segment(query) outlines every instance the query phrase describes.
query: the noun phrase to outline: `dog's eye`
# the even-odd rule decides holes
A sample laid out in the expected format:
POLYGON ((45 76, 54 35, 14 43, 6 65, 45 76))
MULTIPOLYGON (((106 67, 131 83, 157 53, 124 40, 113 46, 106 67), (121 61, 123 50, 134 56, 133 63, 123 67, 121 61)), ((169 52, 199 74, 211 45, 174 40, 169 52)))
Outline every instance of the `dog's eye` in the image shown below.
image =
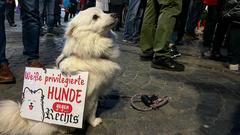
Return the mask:
POLYGON ((100 17, 98 15, 93 15, 93 20, 96 20, 100 17))

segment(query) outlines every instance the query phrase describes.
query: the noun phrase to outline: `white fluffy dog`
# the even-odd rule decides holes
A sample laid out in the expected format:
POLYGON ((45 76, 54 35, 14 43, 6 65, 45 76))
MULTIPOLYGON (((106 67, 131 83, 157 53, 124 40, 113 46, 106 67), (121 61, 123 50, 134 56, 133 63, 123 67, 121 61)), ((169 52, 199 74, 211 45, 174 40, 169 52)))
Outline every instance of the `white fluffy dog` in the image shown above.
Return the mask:
MULTIPOLYGON (((119 51, 118 47, 113 45, 113 40, 109 36, 109 32, 112 27, 116 22, 116 16, 113 14, 106 14, 99 9, 95 8, 89 8, 88 10, 82 11, 76 16, 73 19, 69 24, 66 30, 65 37, 66 35, 66 40, 64 48, 61 54, 56 61, 57 65, 64 73, 71 74, 76 73, 79 71, 85 71, 89 72, 89 76, 85 106, 84 117, 85 120, 88 121, 91 126, 95 127, 101 123, 102 119, 95 116, 96 112, 99 94, 105 90, 110 86, 115 75, 120 69, 119 65, 113 60, 119 56, 119 51)), ((0 134, 19 135, 48 135, 55 134, 58 132, 63 133, 67 132, 71 128, 39 122, 24 119, 20 117, 20 105, 12 101, 0 101, 0 134)))

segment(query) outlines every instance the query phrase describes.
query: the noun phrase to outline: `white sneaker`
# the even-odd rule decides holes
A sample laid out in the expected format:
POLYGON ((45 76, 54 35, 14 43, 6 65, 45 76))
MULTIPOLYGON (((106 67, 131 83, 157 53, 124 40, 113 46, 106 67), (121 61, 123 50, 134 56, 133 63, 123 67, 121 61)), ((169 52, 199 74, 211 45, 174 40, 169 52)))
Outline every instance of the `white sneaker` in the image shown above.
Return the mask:
POLYGON ((229 64, 229 70, 236 71, 240 70, 239 69, 239 64, 229 64))

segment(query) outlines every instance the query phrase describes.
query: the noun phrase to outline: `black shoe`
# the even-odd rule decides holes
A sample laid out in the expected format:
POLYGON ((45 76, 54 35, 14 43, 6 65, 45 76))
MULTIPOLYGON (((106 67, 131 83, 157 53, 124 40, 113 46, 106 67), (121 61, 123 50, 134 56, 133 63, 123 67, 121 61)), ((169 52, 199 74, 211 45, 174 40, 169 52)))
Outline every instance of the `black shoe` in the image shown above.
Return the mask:
POLYGON ((175 71, 184 71, 185 68, 183 64, 178 63, 171 58, 165 57, 157 57, 153 58, 151 66, 153 68, 166 70, 175 71))
POLYGON ((211 60, 220 61, 224 61, 224 58, 222 54, 218 51, 216 52, 217 51, 212 51, 211 54, 210 58, 211 60))
POLYGON ((153 58, 153 54, 146 54, 142 53, 140 56, 140 60, 143 61, 151 61, 153 58))
POLYGON ((177 49, 175 45, 170 48, 170 52, 171 58, 174 58, 182 56, 181 55, 181 54, 177 49))

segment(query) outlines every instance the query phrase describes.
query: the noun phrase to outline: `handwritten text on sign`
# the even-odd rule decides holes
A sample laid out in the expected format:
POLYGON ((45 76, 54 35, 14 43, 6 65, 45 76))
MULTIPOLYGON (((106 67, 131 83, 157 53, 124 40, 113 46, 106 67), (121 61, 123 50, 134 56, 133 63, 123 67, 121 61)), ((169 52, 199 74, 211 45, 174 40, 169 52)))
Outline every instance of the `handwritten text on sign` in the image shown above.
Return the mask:
POLYGON ((78 128, 82 128, 83 116, 85 99, 87 86, 88 74, 87 72, 79 72, 79 74, 72 76, 71 75, 67 76, 62 75, 60 70, 54 69, 46 69, 46 73, 42 68, 32 68, 26 67, 24 75, 24 82, 22 96, 22 100, 21 115, 22 117, 38 121, 66 126, 78 128))

